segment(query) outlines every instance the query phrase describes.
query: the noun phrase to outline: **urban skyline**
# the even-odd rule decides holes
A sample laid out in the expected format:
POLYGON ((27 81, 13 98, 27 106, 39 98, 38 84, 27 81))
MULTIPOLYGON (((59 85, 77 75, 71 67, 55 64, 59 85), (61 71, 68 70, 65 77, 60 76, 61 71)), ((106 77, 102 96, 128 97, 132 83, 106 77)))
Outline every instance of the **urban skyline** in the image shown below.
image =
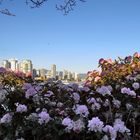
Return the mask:
POLYGON ((3 67, 7 69, 9 69, 16 72, 17 71, 23 72, 24 73, 28 75, 30 75, 34 78, 37 79, 46 80, 44 79, 54 78, 58 80, 62 80, 77 81, 83 81, 85 80, 87 75, 85 74, 87 73, 78 73, 67 70, 65 68, 62 70, 57 70, 57 66, 54 64, 52 64, 50 68, 41 68, 37 69, 35 68, 33 62, 32 64, 32 60, 27 59, 21 60, 16 59, 12 58, 13 59, 6 59, 2 60, 1 65, 3 67))
POLYGON ((49 1, 46 6, 42 6, 41 8, 31 9, 25 5, 20 1, 16 0, 11 2, 5 2, 5 6, 11 10, 16 14, 16 17, 11 17, 0 15, 1 20, 0 25, 1 29, 0 30, 0 58, 11 58, 15 57, 21 59, 28 58, 32 60, 34 64, 34 66, 38 68, 43 67, 48 67, 54 63, 61 69, 64 67, 72 71, 81 72, 86 72, 97 68, 98 64, 98 60, 101 58, 110 58, 115 59, 119 56, 124 57, 128 55, 131 55, 136 52, 140 52, 140 42, 139 38, 140 34, 140 17, 139 19, 140 11, 140 0, 134 0, 136 1, 128 0, 88 0, 84 3, 78 3, 74 10, 66 16, 56 10, 53 6, 54 1, 49 1))
MULTIPOLYGON (((25 61, 31 61, 31 62, 33 65, 33 69, 48 69, 49 70, 50 68, 50 71, 52 67, 50 67, 57 64, 52 63, 52 64, 47 66, 46 68, 46 66, 38 67, 35 66, 33 61, 30 59, 24 59, 10 58, 9 59, 7 58, 5 59, 0 59, 0 66, 2 66, 4 61, 10 61, 8 62, 13 61, 17 61, 19 63, 25 61)), ((88 73, 86 72, 79 72, 73 71, 64 67, 62 69, 57 67, 58 72, 59 71, 66 70, 73 72, 80 73, 88 73)), ((15 70, 13 69, 12 69, 13 71, 15 70)), ((47 65, 47 64, 46 63, 46 65, 47 65)))

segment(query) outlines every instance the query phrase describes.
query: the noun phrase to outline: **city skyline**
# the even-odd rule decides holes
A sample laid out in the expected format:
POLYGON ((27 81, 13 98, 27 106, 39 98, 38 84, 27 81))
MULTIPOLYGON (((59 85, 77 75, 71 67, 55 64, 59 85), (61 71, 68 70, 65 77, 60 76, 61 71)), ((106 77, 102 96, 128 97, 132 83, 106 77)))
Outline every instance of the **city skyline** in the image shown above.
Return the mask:
MULTIPOLYGON (((30 69, 31 70, 35 70, 33 69, 37 70, 41 70, 44 69, 50 71, 57 71, 54 73, 51 74, 55 77, 56 76, 56 72, 60 72, 64 71, 80 74, 88 74, 86 73, 78 73, 74 71, 72 71, 68 69, 64 68, 62 69, 58 68, 56 64, 52 64, 48 67, 42 67, 38 68, 34 67, 34 62, 33 64, 32 60, 28 59, 24 59, 20 60, 20 59, 11 58, 9 59, 2 59, 0 62, 0 67, 5 67, 3 68, 11 69, 13 71, 20 71, 20 69, 23 69, 21 68, 25 66, 21 66, 21 63, 26 63, 24 64, 28 63, 30 66, 31 64, 30 69)), ((25 74, 26 72, 25 70, 25 72, 23 71, 25 74)))
POLYGON ((93 0, 88 0, 84 3, 77 3, 77 5, 72 12, 65 16, 59 11, 56 10, 53 1, 50 1, 45 5, 40 8, 35 9, 31 9, 25 5, 20 1, 16 0, 11 2, 5 2, 5 7, 10 8, 8 9, 17 15, 15 17, 11 17, 0 14, 1 21, 0 24, 0 59, 7 58, 31 59, 33 62, 35 67, 40 68, 48 67, 52 64, 55 64, 61 69, 65 68, 80 73, 85 73, 89 71, 97 68, 98 64, 98 60, 101 58, 110 58, 115 59, 119 56, 124 57, 128 55, 131 55, 136 52, 140 52, 140 42, 139 38, 140 34, 140 17, 139 19, 140 11, 140 7, 139 9, 140 1, 138 0, 133 1, 131 0, 99 0, 101 1, 93 0))
POLYGON ((46 80, 52 78, 56 79, 56 80, 73 81, 82 81, 86 79, 87 75, 86 73, 78 73, 74 72, 64 69, 60 71, 61 70, 58 70, 56 65, 54 64, 51 65, 51 68, 47 69, 49 68, 44 68, 36 69, 33 64, 32 61, 32 60, 27 59, 29 60, 23 59, 25 60, 11 59, 6 60, 6 59, 2 61, 0 67, 2 67, 6 69, 17 73, 21 72, 25 74, 26 76, 30 76, 36 80, 46 80))

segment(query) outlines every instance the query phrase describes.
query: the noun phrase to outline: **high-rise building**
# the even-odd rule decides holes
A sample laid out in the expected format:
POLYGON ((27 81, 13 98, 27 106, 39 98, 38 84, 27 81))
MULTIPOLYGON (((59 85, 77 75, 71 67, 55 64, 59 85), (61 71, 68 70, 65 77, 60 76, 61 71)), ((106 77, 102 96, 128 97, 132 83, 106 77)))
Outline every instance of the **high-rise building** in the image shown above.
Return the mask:
POLYGON ((51 74, 52 78, 56 78, 56 65, 54 63, 51 68, 51 74))
POLYGON ((11 59, 9 60, 10 64, 10 68, 13 72, 14 71, 18 70, 18 61, 15 59, 11 59))
POLYGON ((10 62, 7 60, 3 60, 2 65, 4 68, 9 69, 11 66, 10 62))
POLYGON ((3 62, 0 58, 0 67, 3 67, 3 62))
POLYGON ((65 70, 63 72, 63 79, 66 80, 68 79, 68 72, 69 71, 65 70))
POLYGON ((51 72, 51 70, 47 70, 46 78, 48 78, 48 79, 52 77, 51 72))
POLYGON ((58 74, 58 79, 61 80, 63 79, 63 71, 59 71, 58 74))
POLYGON ((40 70, 40 76, 42 77, 46 77, 47 71, 48 70, 43 68, 41 69, 40 70))
POLYGON ((32 73, 33 67, 32 61, 30 60, 24 60, 20 62, 19 67, 20 71, 22 71, 22 72, 27 74, 28 73, 32 73))
POLYGON ((36 70, 36 76, 39 77, 40 77, 40 70, 36 70))
POLYGON ((37 77, 37 71, 38 70, 34 69, 32 71, 32 76, 33 78, 37 77))
POLYGON ((74 72, 73 71, 72 76, 73 80, 76 80, 76 73, 74 72))
POLYGON ((67 76, 68 80, 70 80, 72 79, 72 74, 69 70, 68 74, 68 78, 67 76))

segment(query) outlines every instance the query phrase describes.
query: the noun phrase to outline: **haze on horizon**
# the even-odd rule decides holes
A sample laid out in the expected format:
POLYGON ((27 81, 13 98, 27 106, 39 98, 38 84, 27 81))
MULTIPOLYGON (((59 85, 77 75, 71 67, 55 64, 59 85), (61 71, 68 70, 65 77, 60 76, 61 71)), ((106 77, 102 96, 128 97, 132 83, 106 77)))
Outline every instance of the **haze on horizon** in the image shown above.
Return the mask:
POLYGON ((85 3, 78 3, 74 10, 66 16, 65 16, 60 12, 55 9, 54 2, 50 1, 42 7, 38 9, 31 9, 22 2, 17 0, 5 3, 6 7, 11 9, 16 15, 16 17, 11 17, 0 14, 0 59, 4 59, 15 58, 22 60, 23 59, 31 59, 35 67, 40 68, 45 68, 49 69, 52 64, 56 64, 58 69, 62 70, 67 69, 76 72, 85 73, 90 70, 97 69, 98 63, 99 58, 110 58, 115 59, 119 56, 124 57, 128 55, 133 55, 134 52, 140 52, 140 1, 136 0, 132 1, 132 0, 89 0, 85 3))

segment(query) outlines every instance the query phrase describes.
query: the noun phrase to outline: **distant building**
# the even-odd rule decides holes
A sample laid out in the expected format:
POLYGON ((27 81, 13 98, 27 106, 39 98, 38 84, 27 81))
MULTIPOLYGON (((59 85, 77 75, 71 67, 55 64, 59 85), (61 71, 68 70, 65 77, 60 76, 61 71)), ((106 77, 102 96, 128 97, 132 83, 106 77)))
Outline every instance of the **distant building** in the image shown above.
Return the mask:
POLYGON ((40 69, 40 76, 42 77, 46 77, 47 71, 47 69, 40 69))
POLYGON ((34 78, 37 77, 37 70, 35 69, 33 69, 32 74, 33 79, 34 78))
POLYGON ((73 71, 72 76, 73 80, 76 80, 76 73, 74 72, 73 71))
POLYGON ((59 71, 58 74, 58 79, 61 80, 63 79, 63 71, 59 71))
POLYGON ((41 76, 40 71, 41 70, 36 70, 36 77, 40 77, 41 76))
POLYGON ((19 69, 18 64, 18 60, 14 59, 11 59, 9 60, 10 64, 10 69, 13 71, 17 71, 19 69))
POLYGON ((47 70, 46 78, 48 78, 48 79, 52 77, 51 72, 51 70, 47 70))
POLYGON ((0 67, 3 67, 3 62, 0 58, 0 67))
POLYGON ((72 80, 72 74, 69 70, 68 75, 67 79, 69 80, 72 80))
POLYGON ((63 72, 63 79, 66 80, 68 79, 68 72, 69 71, 65 70, 63 72))
POLYGON ((84 73, 81 73, 77 74, 77 80, 80 81, 85 81, 87 76, 88 75, 84 73))
POLYGON ((9 61, 7 60, 3 60, 2 63, 2 67, 7 68, 5 69, 10 69, 11 67, 11 65, 9 61))
POLYGON ((22 71, 24 73, 29 74, 27 73, 32 73, 33 67, 32 61, 30 60, 24 60, 20 62, 20 66, 19 67, 20 71, 22 71))
POLYGON ((51 68, 51 74, 52 78, 56 78, 56 65, 54 63, 51 68))

